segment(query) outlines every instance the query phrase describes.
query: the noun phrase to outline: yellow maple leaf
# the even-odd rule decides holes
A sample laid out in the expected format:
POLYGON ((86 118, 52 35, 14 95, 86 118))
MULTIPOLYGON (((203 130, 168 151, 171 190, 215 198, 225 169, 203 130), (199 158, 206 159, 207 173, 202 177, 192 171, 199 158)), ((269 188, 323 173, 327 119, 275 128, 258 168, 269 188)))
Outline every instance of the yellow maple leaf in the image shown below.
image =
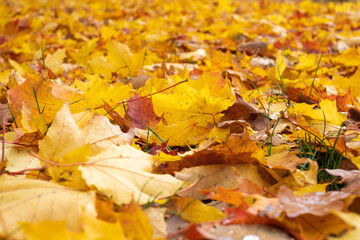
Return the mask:
MULTIPOLYGON (((112 106, 117 105, 115 106, 120 106, 115 109, 120 115, 124 116, 125 112, 121 102, 133 96, 132 84, 124 84, 120 82, 111 84, 106 80, 101 79, 98 74, 92 75, 87 75, 83 75, 90 81, 84 86, 86 102, 89 108, 93 109, 102 105, 104 101, 112 106)), ((98 109, 95 111, 105 116, 108 113, 103 109, 98 109)))
POLYGON ((50 221, 46 220, 39 223, 25 223, 21 224, 21 228, 24 232, 26 239, 33 240, 49 239, 60 240, 84 240, 88 239, 93 240, 105 239, 114 240, 120 240, 125 239, 121 224, 119 222, 113 223, 108 222, 100 220, 96 218, 85 215, 82 219, 82 226, 85 231, 79 232, 70 231, 66 226, 66 221, 50 221))
POLYGON ((172 199, 175 205, 177 210, 182 218, 192 223, 197 223, 220 220, 225 217, 225 214, 220 211, 216 208, 215 207, 206 205, 199 200, 196 200, 191 198, 187 198, 173 197, 172 199))
POLYGON ((70 230, 78 232, 81 231, 81 218, 83 214, 87 214, 92 217, 96 217, 95 204, 95 192, 85 192, 61 186, 54 183, 40 180, 13 177, 3 174, 0 178, 0 209, 2 216, 7 221, 3 221, 0 225, 0 235, 15 238, 21 238, 21 232, 15 231, 18 227, 18 222, 40 222, 45 220, 52 221, 66 221, 67 226, 70 230))
POLYGON ((311 71, 316 69, 317 65, 317 55, 313 54, 305 54, 298 57, 299 62, 295 67, 295 69, 303 71, 311 71))
MULTIPOLYGON (((159 116, 163 115, 167 123, 170 124, 186 120, 189 121, 197 122, 199 126, 208 126, 208 124, 216 124, 224 114, 220 114, 235 102, 235 97, 231 90, 230 84, 228 84, 228 80, 224 80, 219 75, 217 83, 220 89, 214 90, 216 87, 216 81, 213 80, 205 76, 195 81, 190 80, 187 82, 176 86, 170 94, 166 93, 161 93, 157 94, 152 97, 154 109, 154 112, 159 116), (210 83, 206 82, 210 79, 210 83)), ((175 81, 179 83, 182 79, 178 76, 175 81)))
POLYGON ((80 166, 79 169, 88 186, 93 186, 109 196, 111 196, 116 204, 128 203, 134 198, 140 204, 144 204, 150 201, 153 201, 160 197, 164 197, 173 195, 183 186, 184 182, 176 179, 170 175, 151 174, 154 157, 128 145, 122 145, 120 146, 114 146, 94 156, 88 157, 87 164, 80 166))
POLYGON ((114 40, 109 40, 106 45, 107 53, 106 57, 101 56, 97 56, 91 59, 89 63, 93 71, 97 74, 103 74, 110 77, 112 73, 116 73, 123 77, 131 77, 136 76, 136 74, 143 66, 144 62, 144 58, 145 52, 140 50, 138 53, 132 53, 130 49, 127 45, 120 43, 114 40))
POLYGON ((327 123, 333 124, 334 125, 339 126, 344 122, 346 121, 347 117, 343 114, 339 112, 336 103, 336 101, 332 101, 328 99, 324 99, 319 103, 320 107, 320 109, 312 109, 316 106, 315 105, 311 105, 304 103, 299 103, 295 104, 292 108, 289 109, 289 113, 292 114, 298 114, 312 118, 310 119, 325 121, 327 123))
POLYGON ((151 240, 153 236, 153 229, 148 218, 142 210, 140 206, 136 203, 134 199, 133 199, 118 216, 118 218, 124 231, 125 236, 129 239, 138 239, 151 240))
POLYGON ((158 136, 153 133, 149 139, 149 142, 158 144, 159 145, 164 141, 168 141, 168 146, 178 146, 195 145, 205 139, 211 130, 211 129, 205 127, 199 126, 197 122, 191 121, 180 121, 175 123, 166 125, 161 122, 155 127, 154 131, 158 136), (161 135, 161 139, 157 138, 161 135))
POLYGON ((335 87, 339 94, 346 94, 351 88, 351 92, 357 97, 360 97, 360 69, 358 68, 354 74, 350 77, 348 78, 334 74, 333 76, 332 85, 335 87))
POLYGON ((276 59, 276 73, 275 75, 277 79, 279 79, 283 76, 282 75, 286 68, 285 59, 282 53, 279 53, 276 59))
POLYGON ((344 212, 337 210, 330 210, 330 212, 341 219, 348 224, 354 227, 354 229, 350 230, 349 230, 341 236, 339 237, 328 237, 328 239, 333 240, 337 239, 338 240, 345 240, 358 239, 360 236, 360 215, 356 213, 352 212, 344 212))
POLYGON ((45 66, 49 68, 54 74, 58 74, 61 73, 62 70, 60 66, 63 62, 63 61, 66 56, 65 49, 58 49, 57 51, 52 54, 47 55, 45 59, 45 66))

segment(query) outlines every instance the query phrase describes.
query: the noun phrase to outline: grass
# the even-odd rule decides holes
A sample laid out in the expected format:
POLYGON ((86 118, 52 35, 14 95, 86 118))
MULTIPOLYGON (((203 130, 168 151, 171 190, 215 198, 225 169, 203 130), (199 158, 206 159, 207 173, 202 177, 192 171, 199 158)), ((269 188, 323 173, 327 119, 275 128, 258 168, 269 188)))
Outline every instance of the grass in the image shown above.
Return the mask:
POLYGON ((45 63, 45 59, 43 45, 41 42, 42 59, 43 61, 43 70, 45 71, 46 70, 45 63))
MULTIPOLYGON (((146 128, 150 131, 163 143, 164 143, 164 139, 163 141, 162 138, 153 130, 149 127, 147 126, 146 128)), ((166 146, 168 151, 171 152, 172 151, 170 147, 168 145, 166 146)), ((148 140, 147 138, 146 146, 148 146, 148 140)))
MULTIPOLYGON (((342 161, 347 159, 344 155, 336 150, 336 144, 340 136, 343 126, 342 124, 339 130, 336 135, 334 143, 330 146, 328 146, 330 142, 327 137, 322 138, 322 139, 305 129, 302 129, 307 132, 304 139, 298 138, 299 150, 299 158, 305 157, 317 162, 319 167, 317 178, 319 183, 323 183, 325 182, 330 183, 327 190, 337 190, 344 186, 335 181, 340 178, 331 175, 323 169, 339 169, 342 161)), ((305 164, 298 165, 298 169, 303 170, 309 170, 309 163, 303 163, 305 164)), ((326 123, 324 121, 324 126, 326 123)))
MULTIPOLYGON (((307 101, 307 103, 310 101, 311 95, 315 80, 316 76, 320 63, 322 56, 323 55, 321 55, 318 62, 315 72, 313 80, 311 86, 309 94, 307 101)), ((302 93, 301 91, 301 96, 300 96, 302 99, 302 93)))
MULTIPOLYGON (((337 176, 332 176, 323 169, 336 169, 340 168, 341 162, 347 159, 344 155, 336 150, 336 144, 341 136, 341 132, 345 124, 341 125, 339 130, 335 134, 335 140, 333 144, 329 141, 330 135, 326 136, 326 118, 323 112, 324 120, 324 124, 323 137, 321 138, 306 129, 302 128, 305 132, 304 138, 297 138, 299 151, 298 156, 301 158, 308 158, 318 163, 319 169, 317 176, 318 183, 329 183, 328 190, 337 190, 344 186, 336 181, 340 178, 337 176)), ((266 110, 267 114, 263 114, 267 117, 266 124, 267 136, 266 140, 267 146, 267 156, 271 155, 273 137, 277 126, 280 121, 284 116, 284 115, 291 105, 289 100, 288 100, 286 109, 282 112, 280 116, 273 125, 271 132, 270 120, 269 122, 270 116, 269 115, 273 97, 272 92, 268 98, 268 106, 266 110)), ((305 101, 307 104, 310 100, 316 77, 322 57, 321 55, 317 63, 313 79, 311 85, 309 95, 305 101)), ((281 87, 275 81, 277 88, 281 91, 283 96, 286 91, 285 81, 281 75, 278 66, 276 66, 280 81, 281 87)), ((310 166, 309 163, 299 164, 297 168, 304 171, 309 170, 310 166)), ((303 96, 301 91, 300 96, 300 102, 303 102, 303 96)))

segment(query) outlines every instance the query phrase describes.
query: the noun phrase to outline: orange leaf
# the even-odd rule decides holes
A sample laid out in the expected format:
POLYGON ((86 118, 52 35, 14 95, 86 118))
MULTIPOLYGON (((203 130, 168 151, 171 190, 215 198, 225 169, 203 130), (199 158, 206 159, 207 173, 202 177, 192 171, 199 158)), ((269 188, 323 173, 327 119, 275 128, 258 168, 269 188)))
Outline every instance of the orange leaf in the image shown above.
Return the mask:
POLYGON ((147 240, 145 239, 152 240, 153 230, 148 219, 142 210, 136 203, 133 199, 128 206, 118 215, 118 218, 121 224, 124 231, 126 237, 130 239, 132 239, 147 240))

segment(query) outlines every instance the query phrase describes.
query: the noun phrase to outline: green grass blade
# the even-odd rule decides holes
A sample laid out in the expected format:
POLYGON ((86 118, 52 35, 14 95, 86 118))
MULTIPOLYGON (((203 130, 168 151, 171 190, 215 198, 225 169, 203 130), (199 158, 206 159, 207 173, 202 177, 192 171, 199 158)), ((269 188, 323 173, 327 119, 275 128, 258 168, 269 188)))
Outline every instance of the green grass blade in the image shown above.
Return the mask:
POLYGON ((309 96, 307 102, 307 104, 310 100, 312 91, 314 84, 314 83, 316 76, 319 66, 320 62, 322 58, 322 55, 321 55, 316 68, 313 80, 311 86, 309 96))
MULTIPOLYGON (((147 129, 151 131, 162 143, 164 143, 164 139, 163 141, 160 136, 154 131, 149 127, 147 125, 147 129)), ((170 153, 171 149, 167 144, 167 148, 170 153)))
POLYGON ((42 113, 40 109, 38 101, 36 92, 33 86, 33 91, 35 98, 38 110, 39 114, 43 114, 42 113))
POLYGON ((15 118, 12 112, 9 104, 7 102, 8 108, 9 110, 13 120, 16 127, 17 128, 18 128, 15 118))
POLYGON ((43 69, 45 72, 46 67, 45 69, 45 59, 43 45, 41 42, 42 59, 43 61, 43 69))
POLYGON ((80 99, 69 104, 70 105, 72 105, 81 101, 85 100, 85 98, 81 98, 83 99, 80 99))

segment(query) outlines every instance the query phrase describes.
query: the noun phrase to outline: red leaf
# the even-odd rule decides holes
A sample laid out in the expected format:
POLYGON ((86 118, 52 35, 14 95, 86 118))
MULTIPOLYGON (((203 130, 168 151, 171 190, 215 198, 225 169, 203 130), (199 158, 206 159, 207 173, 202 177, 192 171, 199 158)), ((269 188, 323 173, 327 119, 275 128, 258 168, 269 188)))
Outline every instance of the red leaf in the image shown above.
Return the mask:
POLYGON ((128 107, 125 117, 125 119, 132 123, 130 124, 135 127, 144 129, 148 126, 151 128, 155 127, 161 119, 161 117, 159 117, 155 114, 151 98, 139 98, 141 99, 134 101, 130 101, 133 99, 138 99, 140 96, 135 93, 135 95, 129 100, 128 107))

